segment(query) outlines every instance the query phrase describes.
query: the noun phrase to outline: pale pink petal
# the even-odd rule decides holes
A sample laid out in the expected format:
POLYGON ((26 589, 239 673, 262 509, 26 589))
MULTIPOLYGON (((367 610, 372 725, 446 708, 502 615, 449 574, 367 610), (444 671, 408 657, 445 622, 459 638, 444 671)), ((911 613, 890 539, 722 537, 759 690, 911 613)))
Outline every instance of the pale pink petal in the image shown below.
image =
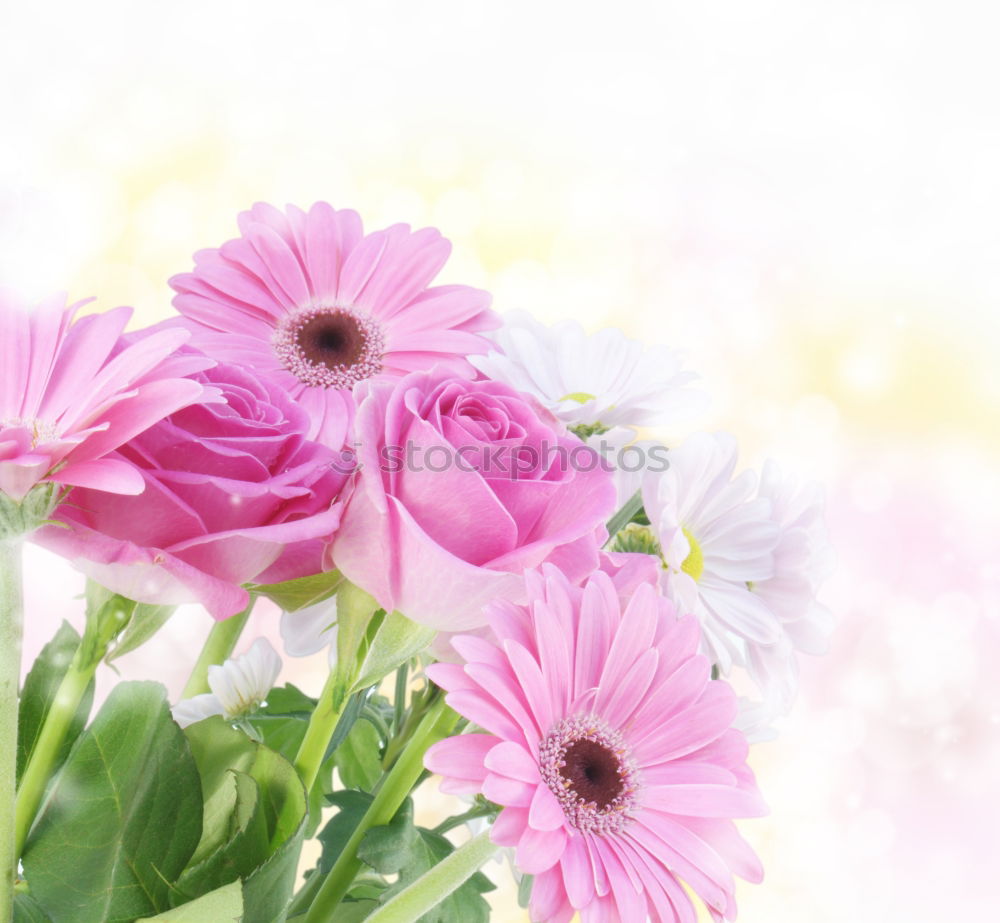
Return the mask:
POLYGON ((52 480, 68 486, 88 487, 97 490, 132 495, 141 494, 147 485, 140 472, 132 465, 120 459, 114 458, 103 458, 90 461, 72 462, 61 468, 52 476, 52 480))
POLYGON ((490 834, 491 839, 500 846, 516 846, 528 826, 528 809, 517 807, 506 807, 501 810, 493 824, 490 834))
POLYGON ((513 741, 507 740, 496 744, 487 753, 484 760, 486 768, 493 772, 521 781, 532 784, 539 784, 541 780, 537 763, 526 749, 513 741))
POLYGON ((499 740, 491 735, 481 734, 466 734, 438 742, 429 748, 424 758, 424 766, 432 772, 482 782, 488 772, 484 763, 487 754, 496 747, 499 740))
POLYGON ((527 807, 531 805, 534 792, 536 786, 493 773, 487 773, 482 786, 483 795, 490 800, 502 805, 516 807, 527 807))
POLYGON ((529 811, 529 826, 536 830, 554 830, 563 826, 567 820, 558 801, 546 785, 538 785, 533 795, 529 811))
POLYGON ((561 828, 553 830, 536 830, 528 827, 522 836, 516 850, 516 862, 519 868, 527 874, 540 874, 559 862, 568 839, 567 834, 561 828))

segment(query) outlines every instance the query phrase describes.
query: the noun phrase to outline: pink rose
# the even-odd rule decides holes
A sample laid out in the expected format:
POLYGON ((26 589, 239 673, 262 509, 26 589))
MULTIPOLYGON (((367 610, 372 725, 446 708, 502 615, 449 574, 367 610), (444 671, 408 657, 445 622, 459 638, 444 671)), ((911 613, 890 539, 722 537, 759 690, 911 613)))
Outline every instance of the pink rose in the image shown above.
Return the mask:
POLYGON ((330 551, 334 564, 353 582, 370 592, 383 607, 440 630, 463 630, 484 624, 483 604, 502 595, 515 600, 524 596, 523 572, 550 561, 576 581, 598 567, 598 550, 606 535, 604 523, 614 510, 615 491, 611 476, 600 456, 563 428, 555 418, 528 397, 497 381, 475 381, 442 371, 414 372, 394 384, 373 384, 360 405, 355 423, 361 469, 330 551))
POLYGON ((237 366, 222 364, 190 376, 207 386, 209 400, 176 412, 124 445, 115 456, 135 467, 146 484, 139 496, 121 496, 76 487, 53 516, 69 527, 49 526, 39 531, 37 541, 65 557, 107 588, 141 602, 164 604, 199 602, 216 618, 229 617, 245 608, 249 593, 240 585, 250 581, 271 582, 320 572, 325 542, 338 525, 342 505, 336 501, 353 465, 339 453, 307 439, 309 416, 278 385, 237 366))

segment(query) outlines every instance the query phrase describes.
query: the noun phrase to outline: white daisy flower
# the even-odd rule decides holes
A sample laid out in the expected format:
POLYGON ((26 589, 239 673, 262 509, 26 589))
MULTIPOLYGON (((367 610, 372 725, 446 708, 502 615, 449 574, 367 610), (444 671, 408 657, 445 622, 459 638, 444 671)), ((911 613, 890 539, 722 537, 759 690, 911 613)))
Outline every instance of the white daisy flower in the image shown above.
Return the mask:
POLYGON ((318 603, 290 612, 282 612, 280 623, 280 631, 286 655, 292 657, 306 657, 328 647, 331 666, 335 658, 335 649, 337 633, 337 599, 335 595, 318 603))
POLYGON ((826 651, 833 624, 833 614, 816 599, 819 587, 832 571, 832 551, 827 536, 823 515, 823 494, 820 485, 810 482, 801 484, 792 476, 784 476, 775 461, 767 461, 763 468, 757 495, 771 503, 771 518, 780 531, 774 553, 774 571, 771 577, 753 582, 752 592, 765 603, 778 619, 783 632, 776 645, 751 647, 748 667, 751 676, 760 687, 772 691, 780 711, 788 711, 796 694, 798 672, 795 651, 821 656, 826 651))
POLYGON ((469 361, 485 375, 534 396, 569 427, 610 428, 671 425, 700 411, 707 404, 705 393, 686 387, 699 376, 683 369, 679 353, 662 346, 646 348, 641 342, 628 338, 618 328, 605 328, 589 336, 576 321, 566 321, 547 328, 523 312, 511 312, 504 316, 504 326, 491 335, 500 348, 483 356, 470 356, 469 361))
POLYGON ((220 715, 229 720, 236 720, 253 712, 263 703, 274 684, 281 669, 282 661, 270 643, 265 638, 258 638, 244 654, 208 668, 207 682, 212 692, 181 700, 172 710, 173 718, 182 728, 211 716, 220 715))
POLYGON ((757 476, 748 470, 733 479, 737 456, 737 442, 730 434, 695 434, 669 453, 670 468, 662 474, 649 474, 643 482, 644 507, 660 546, 665 569, 665 591, 683 613, 695 614, 701 623, 704 647, 711 660, 727 675, 734 664, 746 667, 751 647, 776 644, 782 636, 781 624, 764 600, 748 586, 774 577, 774 553, 779 531, 771 518, 771 501, 754 495, 757 476))

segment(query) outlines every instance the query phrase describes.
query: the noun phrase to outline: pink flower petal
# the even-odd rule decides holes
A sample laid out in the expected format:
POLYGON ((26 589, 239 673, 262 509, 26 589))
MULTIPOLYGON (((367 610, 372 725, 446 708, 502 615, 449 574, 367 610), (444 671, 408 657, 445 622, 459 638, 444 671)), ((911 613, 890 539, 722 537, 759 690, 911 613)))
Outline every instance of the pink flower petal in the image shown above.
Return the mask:
POLYGON ((545 871, 559 862, 568 840, 567 834, 561 829, 543 831, 529 828, 524 831, 516 850, 516 864, 524 873, 535 875, 545 871))
POLYGON ((546 785, 541 784, 536 787, 529 810, 529 825, 536 830, 554 830, 563 826, 566 822, 566 818, 558 801, 546 785))
POLYGON ((485 756, 484 762, 487 769, 495 773, 530 784, 540 785, 541 779, 537 763, 526 749, 513 741, 507 740, 495 744, 485 756))
POLYGON ((502 805, 514 807, 527 807, 531 805, 534 792, 536 786, 489 772, 485 777, 482 788, 483 795, 490 800, 502 805))
POLYGON ((424 765, 430 772, 481 782, 485 779, 488 770, 484 762, 487 755, 498 743, 498 739, 492 735, 482 734, 465 734, 440 741, 429 748, 424 758, 424 765))
POLYGON ((491 840, 499 845, 509 847, 517 845, 528 826, 528 812, 527 808, 511 807, 506 807, 501 810, 493 824, 490 834, 491 840))

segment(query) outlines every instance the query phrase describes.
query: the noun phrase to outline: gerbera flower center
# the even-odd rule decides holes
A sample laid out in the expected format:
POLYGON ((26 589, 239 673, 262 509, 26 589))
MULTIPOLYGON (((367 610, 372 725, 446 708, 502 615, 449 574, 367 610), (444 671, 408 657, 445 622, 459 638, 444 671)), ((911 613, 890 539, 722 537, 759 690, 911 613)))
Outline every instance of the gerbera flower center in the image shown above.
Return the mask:
POLYGON ((380 327, 373 318, 350 307, 321 306, 308 308, 283 318, 276 329, 273 339, 274 350, 286 368, 307 385, 326 388, 350 388, 357 382, 381 372, 384 336, 380 327))
POLYGON ((580 831, 606 834, 620 830, 629 818, 636 794, 636 772, 627 747, 620 733, 595 716, 585 715, 561 721, 552 729, 543 742, 540 751, 540 767, 542 777, 559 802, 568 821, 580 831))
POLYGON ((703 574, 704 568, 704 559, 702 550, 698 542, 692 534, 686 527, 682 527, 682 531, 689 543, 690 548, 689 553, 681 565, 681 570, 689 575, 697 582, 703 574))

